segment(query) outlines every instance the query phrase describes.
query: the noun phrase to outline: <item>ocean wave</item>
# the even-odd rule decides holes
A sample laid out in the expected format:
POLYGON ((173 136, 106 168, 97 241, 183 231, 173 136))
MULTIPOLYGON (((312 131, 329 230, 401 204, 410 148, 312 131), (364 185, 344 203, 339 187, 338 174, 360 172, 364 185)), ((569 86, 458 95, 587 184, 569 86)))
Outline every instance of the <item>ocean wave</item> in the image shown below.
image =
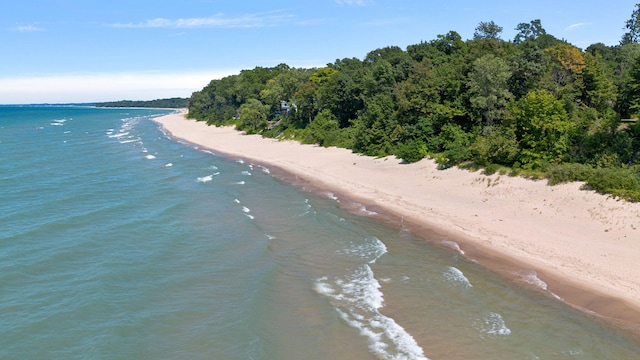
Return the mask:
POLYGON ((547 290, 548 286, 546 282, 545 282, 539 278, 538 277, 536 271, 532 270, 522 270, 524 271, 520 271, 516 272, 516 274, 520 279, 526 283, 534 286, 544 290, 547 290))
POLYGON ((337 202, 338 198, 333 192, 328 191, 328 192, 325 193, 325 194, 328 198, 332 200, 336 200, 337 202))
POLYGON ((382 359, 426 359, 423 350, 409 333, 393 319, 384 315, 379 311, 384 305, 383 295, 380 289, 381 285, 375 278, 370 266, 365 264, 343 278, 336 278, 331 284, 328 277, 318 278, 314 286, 315 291, 329 298, 340 316, 348 325, 359 330, 360 334, 369 340, 369 350, 382 359))
POLYGON ((120 132, 116 134, 110 135, 109 134, 109 138, 114 138, 118 139, 122 137, 126 136, 130 134, 131 133, 126 131, 124 132, 120 132))
POLYGON ((252 175, 251 172, 245 170, 244 172, 243 170, 241 174, 246 176, 250 176, 252 175))
POLYGON ((354 203, 357 209, 359 214, 367 216, 374 216, 379 214, 377 212, 368 210, 365 205, 358 203, 354 203))
POLYGON ((501 315, 493 312, 490 312, 478 319, 473 323, 474 328, 484 335, 495 336, 506 336, 511 334, 511 330, 507 327, 501 315))
POLYGON ((197 182, 204 183, 209 182, 213 180, 213 175, 207 175, 209 176, 199 177, 197 178, 197 182))
POLYGON ((442 240, 441 243, 444 246, 452 249, 455 250, 462 255, 464 255, 465 254, 463 250, 459 247, 459 244, 454 241, 450 240, 442 240))
POLYGON ((375 261, 383 255, 388 252, 386 245, 380 240, 376 237, 372 237, 370 238, 366 238, 364 242, 359 244, 353 244, 349 247, 338 252, 356 257, 362 258, 368 263, 375 263, 375 261))
POLYGON ((171 167, 174 165, 172 163, 169 163, 165 164, 165 167, 171 167))
POLYGON ((463 272, 455 267, 449 266, 443 274, 444 277, 447 281, 465 288, 469 288, 473 287, 473 286, 463 272))
POLYGON ((156 157, 154 155, 148 154, 150 155, 146 155, 145 158, 151 160, 151 159, 155 159, 156 157))

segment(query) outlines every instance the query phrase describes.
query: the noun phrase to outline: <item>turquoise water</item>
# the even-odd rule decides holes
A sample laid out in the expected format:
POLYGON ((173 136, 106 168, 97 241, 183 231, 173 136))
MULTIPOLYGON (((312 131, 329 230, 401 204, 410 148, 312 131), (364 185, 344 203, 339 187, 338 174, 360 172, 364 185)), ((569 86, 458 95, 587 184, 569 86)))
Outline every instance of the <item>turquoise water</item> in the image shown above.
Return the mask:
POLYGON ((452 241, 435 236, 428 242, 404 230, 384 226, 370 210, 329 193, 314 194, 287 184, 272 170, 243 159, 229 159, 168 138, 150 118, 170 111, 142 109, 103 109, 72 107, 0 107, 0 359, 636 359, 640 345, 628 335, 562 304, 544 290, 544 285, 528 269, 521 270, 522 280, 533 285, 526 287, 501 279, 463 256, 452 241))

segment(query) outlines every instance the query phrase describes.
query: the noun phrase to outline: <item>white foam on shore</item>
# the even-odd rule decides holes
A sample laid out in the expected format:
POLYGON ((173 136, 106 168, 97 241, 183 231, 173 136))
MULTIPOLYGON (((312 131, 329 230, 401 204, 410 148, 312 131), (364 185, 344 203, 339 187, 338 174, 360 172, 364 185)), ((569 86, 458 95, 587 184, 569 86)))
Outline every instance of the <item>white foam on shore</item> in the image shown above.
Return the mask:
POLYGON ((336 200, 337 202, 338 198, 334 193, 329 191, 325 193, 328 198, 332 200, 336 200))
POLYGON ((442 240, 441 243, 444 246, 455 250, 462 255, 466 254, 465 253, 459 246, 459 244, 454 241, 450 240, 442 240))
POLYGON ((548 290, 548 286, 546 282, 545 282, 539 278, 538 277, 536 271, 532 270, 524 270, 522 271, 516 272, 516 275, 527 284, 533 285, 539 288, 544 290, 548 290))
POLYGON ((261 165, 258 165, 258 166, 264 173, 269 174, 270 174, 270 170, 268 168, 261 165))
POLYGON ((354 205, 356 208, 358 213, 362 215, 369 216, 374 216, 379 214, 377 212, 368 210, 365 205, 358 203, 354 203, 354 205))
POLYGON ((474 286, 471 283, 461 270, 451 266, 449 266, 443 274, 444 278, 450 282, 464 288, 470 288, 474 286))

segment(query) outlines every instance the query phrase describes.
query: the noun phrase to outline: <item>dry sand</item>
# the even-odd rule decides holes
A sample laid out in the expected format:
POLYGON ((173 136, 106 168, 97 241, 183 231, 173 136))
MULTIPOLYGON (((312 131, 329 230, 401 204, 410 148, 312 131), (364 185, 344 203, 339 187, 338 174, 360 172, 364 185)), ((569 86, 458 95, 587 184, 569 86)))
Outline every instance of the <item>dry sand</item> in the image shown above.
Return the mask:
POLYGON ((544 288, 575 307, 604 317, 640 335, 640 204, 626 202, 580 189, 581 183, 548 186, 546 180, 537 181, 502 175, 485 175, 455 168, 439 171, 433 160, 426 159, 412 164, 404 164, 396 157, 376 158, 357 155, 346 149, 319 147, 243 134, 230 127, 215 127, 184 118, 184 112, 155 119, 173 136, 236 157, 250 159, 264 165, 274 166, 317 187, 385 211, 390 220, 415 232, 434 231, 441 235, 439 240, 454 240, 468 257, 515 280, 544 288))

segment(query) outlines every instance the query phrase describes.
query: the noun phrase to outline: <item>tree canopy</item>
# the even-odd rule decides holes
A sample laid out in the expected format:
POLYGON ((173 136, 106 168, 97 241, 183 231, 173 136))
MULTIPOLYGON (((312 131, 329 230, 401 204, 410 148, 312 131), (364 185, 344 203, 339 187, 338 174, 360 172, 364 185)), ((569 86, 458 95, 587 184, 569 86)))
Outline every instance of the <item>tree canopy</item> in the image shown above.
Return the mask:
MULTIPOLYGON (((584 181, 593 189, 603 190, 597 178, 607 171, 614 171, 627 181, 640 178, 640 123, 635 121, 640 111, 640 6, 638 3, 625 27, 628 31, 619 45, 594 44, 583 50, 548 33, 543 27, 540 19, 519 23, 514 41, 501 40, 502 27, 492 21, 482 22, 475 29, 474 38, 465 41, 455 30, 407 47, 392 46, 371 50, 363 59, 343 58, 320 68, 293 68, 283 64, 271 68, 259 67, 213 81, 189 98, 189 117, 216 125, 235 123, 239 129, 272 137, 294 139, 323 146, 341 146, 366 155, 380 156, 395 155, 409 163, 427 156, 435 158, 443 167, 454 166, 482 167, 488 173, 500 168, 507 172, 584 181)), ((640 193, 628 187, 619 191, 609 183, 606 191, 631 199, 640 199, 640 193)))

